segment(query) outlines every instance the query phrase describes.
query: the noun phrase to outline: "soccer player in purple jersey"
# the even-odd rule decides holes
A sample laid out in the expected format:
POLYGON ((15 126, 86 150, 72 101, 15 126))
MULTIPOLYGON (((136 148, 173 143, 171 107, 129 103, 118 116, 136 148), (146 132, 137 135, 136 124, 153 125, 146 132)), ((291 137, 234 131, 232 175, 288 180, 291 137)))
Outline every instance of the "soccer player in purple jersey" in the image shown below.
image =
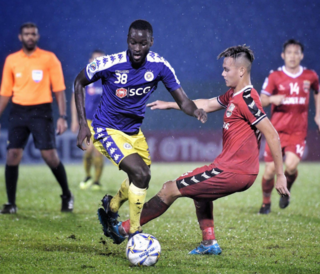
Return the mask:
MULTIPOLYGON (((83 156, 83 164, 86 175, 85 179, 81 181, 79 185, 80 189, 86 189, 90 188, 94 190, 100 190, 101 188, 100 180, 102 173, 104 161, 103 155, 95 148, 91 142, 83 156), (94 177, 91 176, 91 168, 93 164, 95 170, 94 177)), ((92 83, 85 87, 85 105, 87 122, 90 129, 94 115, 94 114, 99 105, 101 97, 102 91, 102 86, 101 79, 97 81, 92 83)), ((71 101, 71 111, 72 117, 71 128, 72 132, 77 133, 79 129, 79 125, 75 103, 74 88, 73 91, 71 101)), ((91 63, 94 59, 105 55, 104 51, 98 50, 94 50, 91 54, 89 61, 91 63)))
MULTIPOLYGON (((160 216, 180 197, 187 197, 194 200, 197 217, 202 234, 202 241, 200 245, 191 251, 189 255, 219 255, 222 251, 216 240, 214 230, 213 201, 226 196, 249 189, 254 182, 259 172, 259 150, 261 137, 263 133, 270 147, 274 159, 277 176, 276 181, 276 189, 281 196, 290 195, 286 185, 286 178, 283 172, 283 165, 280 142, 278 134, 267 117, 262 108, 258 93, 251 84, 250 74, 254 55, 251 49, 244 45, 227 48, 217 58, 224 58, 222 75, 226 81, 226 86, 230 88, 226 93, 212 99, 199 99, 194 101, 198 108, 203 108, 207 113, 225 109, 223 120, 223 150, 214 160, 211 164, 200 167, 185 173, 175 180, 167 181, 156 195, 144 204, 140 221, 143 225, 160 216)), ((121 243, 129 233, 130 220, 115 224, 112 237, 117 239, 116 243, 121 243)), ((147 105, 153 109, 181 109, 175 102, 156 101, 147 105)), ((177 229, 188 229, 187 227, 177 229)))
POLYGON ((136 20, 130 25, 127 38, 128 50, 119 53, 97 58, 79 73, 75 81, 75 98, 80 128, 77 140, 77 146, 83 150, 87 149, 83 146, 84 140, 88 145, 91 137, 96 148, 120 169, 127 173, 128 178, 122 182, 120 189, 114 197, 107 195, 102 199, 103 209, 98 209, 98 215, 106 236, 110 236, 114 240, 112 230, 117 220, 119 207, 127 200, 129 201, 130 221, 129 237, 141 231, 140 220, 141 211, 144 204, 147 190, 151 176, 150 169, 151 162, 147 144, 144 136, 140 128, 143 120, 146 108, 146 103, 152 92, 156 90, 158 82, 162 81, 181 109, 187 114, 195 117, 203 123, 208 119, 205 111, 197 108, 193 101, 189 99, 182 88, 174 70, 166 60, 156 53, 149 51, 154 42, 152 25, 144 20, 136 20), (102 79, 103 91, 100 104, 95 114, 92 123, 93 128, 91 132, 86 121, 84 102, 84 87, 98 79, 102 79))

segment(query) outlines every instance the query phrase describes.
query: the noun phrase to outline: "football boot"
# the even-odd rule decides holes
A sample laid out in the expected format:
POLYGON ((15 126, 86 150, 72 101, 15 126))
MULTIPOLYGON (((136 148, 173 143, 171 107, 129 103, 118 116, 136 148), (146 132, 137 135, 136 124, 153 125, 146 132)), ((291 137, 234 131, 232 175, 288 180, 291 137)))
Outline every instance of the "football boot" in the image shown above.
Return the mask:
POLYGON ((189 252, 189 255, 219 255, 223 252, 222 251, 216 240, 214 240, 212 245, 204 246, 206 245, 201 244, 193 250, 189 252))
POLYGON ((0 210, 0 214, 16 214, 17 212, 17 207, 16 205, 8 204, 4 204, 3 207, 4 208, 0 210))
POLYGON ((71 196, 61 195, 62 203, 61 208, 61 212, 71 212, 73 211, 74 203, 74 197, 71 192, 70 195, 71 196))
POLYGON ((271 211, 271 203, 267 203, 269 204, 262 204, 262 205, 259 211, 259 214, 269 214, 271 211))
POLYGON ((288 195, 284 195, 280 197, 279 203, 279 207, 282 209, 286 208, 289 204, 290 202, 290 197, 288 195))
POLYGON ((82 181, 81 181, 79 185, 80 189, 88 189, 93 183, 93 179, 89 176, 87 177, 82 181))

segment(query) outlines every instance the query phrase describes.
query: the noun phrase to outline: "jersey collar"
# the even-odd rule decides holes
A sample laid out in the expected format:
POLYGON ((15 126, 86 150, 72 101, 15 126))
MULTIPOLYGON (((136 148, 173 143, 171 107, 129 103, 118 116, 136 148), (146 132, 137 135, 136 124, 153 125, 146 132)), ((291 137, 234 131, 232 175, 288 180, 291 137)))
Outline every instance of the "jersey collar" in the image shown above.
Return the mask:
POLYGON ((21 54, 23 57, 27 57, 31 58, 38 57, 40 53, 40 51, 38 47, 36 47, 35 51, 30 55, 26 55, 23 50, 23 49, 20 50, 21 54))
POLYGON ((292 78, 296 78, 300 76, 303 72, 303 67, 301 66, 299 66, 299 72, 295 74, 293 74, 287 71, 285 67, 286 66, 282 66, 282 71, 287 75, 292 78))
POLYGON ((253 85, 248 85, 244 87, 244 88, 237 92, 233 94, 233 98, 234 97, 239 94, 240 94, 246 90, 248 89, 252 89, 253 87, 253 85))

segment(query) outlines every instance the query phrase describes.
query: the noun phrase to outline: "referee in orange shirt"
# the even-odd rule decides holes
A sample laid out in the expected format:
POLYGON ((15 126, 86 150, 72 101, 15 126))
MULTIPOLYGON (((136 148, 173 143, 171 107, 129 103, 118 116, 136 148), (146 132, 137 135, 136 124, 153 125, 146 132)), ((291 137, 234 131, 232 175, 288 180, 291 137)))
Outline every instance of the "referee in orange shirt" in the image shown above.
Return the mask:
POLYGON ((39 39, 38 27, 33 23, 27 22, 20 27, 19 39, 22 43, 22 50, 9 55, 6 59, 4 66, 0 95, 0 117, 12 96, 12 107, 10 112, 6 167, 5 168, 5 177, 8 202, 3 208, 0 213, 5 214, 12 214, 17 212, 16 199, 16 192, 18 176, 18 167, 23 155, 23 150, 31 132, 35 145, 35 147, 41 151, 41 155, 44 160, 51 169, 62 189, 62 203, 61 212, 71 212, 73 209, 73 196, 69 189, 65 169, 58 156, 55 141, 55 135, 52 110, 51 106, 52 100, 52 95, 51 88, 55 95, 59 109, 60 116, 57 122, 57 134, 62 134, 67 129, 67 125, 65 87, 61 64, 54 53, 37 48, 37 43, 39 39))

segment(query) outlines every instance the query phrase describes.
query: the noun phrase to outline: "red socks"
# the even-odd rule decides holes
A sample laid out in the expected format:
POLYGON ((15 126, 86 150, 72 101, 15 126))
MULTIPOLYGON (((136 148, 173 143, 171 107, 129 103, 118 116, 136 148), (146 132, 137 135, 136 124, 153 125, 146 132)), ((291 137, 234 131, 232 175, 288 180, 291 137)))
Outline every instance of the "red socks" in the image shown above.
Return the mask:
POLYGON ((272 180, 267 180, 264 178, 262 178, 262 183, 263 199, 263 203, 265 204, 269 204, 271 201, 271 194, 274 187, 274 178, 270 179, 272 180))
POLYGON ((203 241, 210 240, 215 240, 214 228, 213 217, 213 202, 204 200, 202 201, 195 201, 194 199, 194 203, 196 208, 196 213, 201 231, 202 231, 203 241))
POLYGON ((287 181, 287 187, 289 191, 290 191, 290 190, 298 175, 298 171, 297 169, 296 173, 295 173, 291 175, 286 171, 285 170, 285 174, 287 181))
MULTIPOLYGON (((271 193, 274 187, 274 179, 268 180, 267 181, 264 177, 262 180, 263 202, 265 204, 269 204, 271 201, 271 193)), ((296 171, 296 173, 291 175, 286 171, 285 170, 285 174, 287 181, 287 187, 289 192, 298 175, 298 171, 296 171)))

